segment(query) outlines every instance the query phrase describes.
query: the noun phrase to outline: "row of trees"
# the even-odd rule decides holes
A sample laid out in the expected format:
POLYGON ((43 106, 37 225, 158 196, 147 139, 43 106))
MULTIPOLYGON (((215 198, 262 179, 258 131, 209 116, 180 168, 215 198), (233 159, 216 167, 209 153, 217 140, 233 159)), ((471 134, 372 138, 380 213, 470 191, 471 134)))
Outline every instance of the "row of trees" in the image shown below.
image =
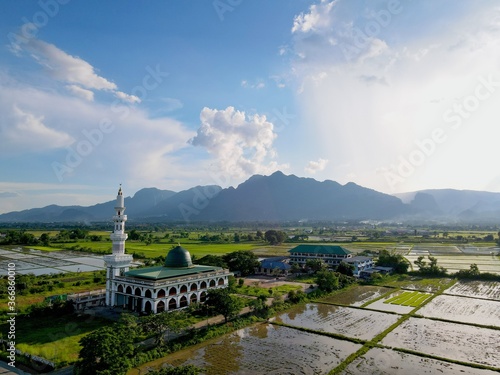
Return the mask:
POLYGON ((199 259, 195 259, 194 263, 202 265, 206 265, 227 268, 232 272, 236 272, 243 276, 254 274, 255 268, 259 266, 258 258, 252 251, 246 250, 241 250, 221 255, 223 256, 211 255, 207 255, 199 259))
MULTIPOLYGON (((152 336, 155 347, 162 348, 171 339, 181 334, 186 330, 190 323, 187 313, 183 310, 149 315, 140 318, 127 314, 123 314, 120 322, 97 330, 79 340, 82 347, 79 355, 80 359, 75 366, 75 373, 85 375, 115 375, 126 374, 131 367, 136 364, 135 360, 140 352, 145 348, 137 343, 146 336, 152 336)), ((241 299, 231 295, 228 288, 209 290, 205 304, 190 306, 190 311, 196 310, 207 316, 222 314, 226 322, 238 315, 243 306, 241 299)), ((199 369, 190 366, 175 369, 163 370, 152 374, 190 375, 199 373, 199 369)))

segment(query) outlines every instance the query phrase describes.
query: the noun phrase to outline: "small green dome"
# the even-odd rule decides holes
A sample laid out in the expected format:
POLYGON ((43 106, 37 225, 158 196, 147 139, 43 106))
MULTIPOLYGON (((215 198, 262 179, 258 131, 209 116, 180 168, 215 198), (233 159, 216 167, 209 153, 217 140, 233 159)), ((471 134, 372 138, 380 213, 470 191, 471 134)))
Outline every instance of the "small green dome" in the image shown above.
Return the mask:
POLYGON ((172 268, 182 268, 193 267, 193 266, 190 254, 187 250, 180 246, 176 246, 175 248, 169 251, 165 260, 165 266, 172 268))

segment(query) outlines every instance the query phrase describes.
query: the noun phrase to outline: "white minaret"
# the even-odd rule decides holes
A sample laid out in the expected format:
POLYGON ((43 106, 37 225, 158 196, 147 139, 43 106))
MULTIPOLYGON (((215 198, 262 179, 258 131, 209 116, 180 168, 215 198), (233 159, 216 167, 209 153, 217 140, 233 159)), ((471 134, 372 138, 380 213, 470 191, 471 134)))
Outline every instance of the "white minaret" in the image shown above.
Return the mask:
POLYGON ((127 216, 123 214, 125 210, 124 199, 120 185, 114 209, 116 213, 113 217, 114 225, 114 230, 110 237, 112 241, 112 254, 104 256, 107 269, 106 282, 106 306, 114 306, 116 301, 115 293, 116 291, 116 286, 114 283, 114 278, 121 275, 128 270, 133 259, 131 255, 125 254, 125 242, 128 236, 125 232, 125 223, 127 220, 127 216))

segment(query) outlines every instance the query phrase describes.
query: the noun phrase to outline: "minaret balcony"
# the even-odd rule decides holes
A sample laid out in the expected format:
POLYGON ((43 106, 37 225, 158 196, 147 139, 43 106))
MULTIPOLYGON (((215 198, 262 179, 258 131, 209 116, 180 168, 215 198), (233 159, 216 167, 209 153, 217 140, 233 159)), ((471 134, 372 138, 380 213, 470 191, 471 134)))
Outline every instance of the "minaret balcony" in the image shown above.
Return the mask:
POLYGON ((127 221, 127 215, 114 215, 113 217, 113 221, 127 221))
POLYGON ((128 238, 128 234, 124 233, 118 233, 114 232, 112 233, 111 233, 110 237, 112 241, 124 241, 128 238))

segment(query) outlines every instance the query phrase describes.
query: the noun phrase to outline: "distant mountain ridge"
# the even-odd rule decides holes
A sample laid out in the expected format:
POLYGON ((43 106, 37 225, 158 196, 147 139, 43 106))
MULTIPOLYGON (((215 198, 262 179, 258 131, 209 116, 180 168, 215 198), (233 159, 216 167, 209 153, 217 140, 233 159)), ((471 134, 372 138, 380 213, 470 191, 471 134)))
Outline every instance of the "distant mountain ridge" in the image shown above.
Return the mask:
POLYGON ((404 203, 408 203, 411 207, 414 214, 419 215, 429 215, 435 219, 450 220, 455 220, 465 222, 500 222, 500 193, 493 192, 466 190, 444 189, 429 189, 420 191, 398 194, 394 195, 400 198, 404 203))
MULTIPOLYGON (((125 197, 125 204, 129 221, 142 222, 262 222, 365 220, 418 220, 481 221, 498 222, 500 218, 500 193, 446 189, 438 190, 425 190, 409 193, 390 195, 357 185, 351 182, 343 185, 331 180, 322 181, 276 172, 269 176, 255 175, 236 187, 222 188, 216 185, 198 186, 178 192, 153 188, 140 189, 133 197, 125 197)), ((110 221, 113 214, 114 196, 110 201, 86 207, 50 205, 46 207, 7 213, 0 215, 0 222, 97 222, 110 221)))

